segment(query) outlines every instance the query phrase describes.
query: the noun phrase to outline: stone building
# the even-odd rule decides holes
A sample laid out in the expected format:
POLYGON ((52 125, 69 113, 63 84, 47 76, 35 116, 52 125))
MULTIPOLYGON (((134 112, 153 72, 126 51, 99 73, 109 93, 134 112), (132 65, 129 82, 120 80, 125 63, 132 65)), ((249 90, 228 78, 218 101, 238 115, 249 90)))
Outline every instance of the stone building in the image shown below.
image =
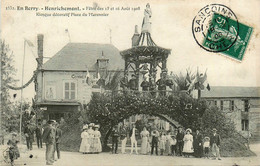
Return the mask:
MULTIPOLYGON (((90 100, 92 92, 101 92, 103 84, 97 82, 100 78, 104 80, 108 78, 110 72, 123 72, 124 62, 120 55, 119 50, 111 44, 80 43, 69 43, 63 47, 63 48, 44 64, 39 66, 37 76, 35 83, 36 94, 35 99, 35 104, 39 110, 42 110, 43 119, 54 119, 58 120, 65 115, 64 114, 79 110, 82 104, 87 104, 90 100)), ((43 36, 38 36, 38 54, 42 54, 43 46, 43 36)))
POLYGON ((228 116, 232 119, 235 124, 236 130, 240 132, 243 136, 248 137, 251 133, 253 139, 260 139, 260 87, 225 87, 217 86, 215 87, 211 87, 211 91, 202 91, 201 97, 208 101, 210 105, 215 105, 228 116))

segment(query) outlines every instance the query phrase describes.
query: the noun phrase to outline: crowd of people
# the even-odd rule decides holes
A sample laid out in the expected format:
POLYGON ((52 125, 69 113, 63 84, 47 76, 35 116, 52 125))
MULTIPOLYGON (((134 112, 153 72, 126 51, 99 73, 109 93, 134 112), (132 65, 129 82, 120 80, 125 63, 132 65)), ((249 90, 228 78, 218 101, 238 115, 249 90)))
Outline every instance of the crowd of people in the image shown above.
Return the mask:
POLYGON ((82 139, 79 151, 80 152, 84 154, 96 154, 101 152, 102 151, 101 140, 100 142, 101 134, 99 130, 99 125, 95 125, 94 123, 90 123, 89 125, 84 125, 82 130, 83 130, 81 134, 81 139, 82 139))
POLYGON ((157 155, 180 156, 189 157, 192 155, 199 158, 204 157, 209 158, 210 148, 214 159, 221 160, 219 151, 220 145, 220 137, 215 128, 212 130, 213 134, 209 133, 210 137, 208 136, 203 137, 199 130, 198 130, 193 134, 191 129, 187 129, 185 130, 181 127, 175 130, 171 131, 160 131, 154 126, 149 132, 145 126, 142 131, 138 132, 135 125, 130 130, 129 134, 128 134, 126 125, 125 124, 121 130, 116 125, 113 129, 111 134, 112 140, 112 153, 116 155, 118 148, 118 144, 121 139, 121 153, 126 153, 125 149, 127 140, 127 134, 129 136, 131 143, 131 148, 130 155, 135 151, 136 154, 139 154, 138 150, 137 141, 140 136, 141 142, 140 153, 144 155, 150 154, 153 155, 154 153, 157 155))
MULTIPOLYGON (((33 123, 26 122, 26 123, 24 127, 24 133, 26 141, 27 148, 29 151, 33 150, 33 146, 32 146, 34 139, 34 135, 36 135, 38 148, 42 148, 42 142, 46 143, 46 151, 45 155, 46 159, 46 165, 51 165, 58 160, 54 157, 55 155, 55 150, 57 153, 57 158, 60 159, 60 140, 62 135, 62 131, 59 126, 59 122, 58 124, 55 120, 49 120, 47 125, 43 128, 41 124, 39 122, 35 128, 33 123)), ((20 157, 20 155, 19 150, 17 145, 19 141, 17 139, 17 133, 13 132, 12 134, 11 132, 11 139, 9 139, 7 143, 9 147, 9 158, 11 162, 11 165, 14 165, 14 160, 20 157)))
POLYGON ((61 158, 60 153, 60 145, 62 133, 62 131, 59 126, 59 122, 58 124, 55 120, 49 120, 47 126, 43 129, 42 138, 43 142, 45 142, 46 146, 46 151, 45 155, 46 161, 46 165, 51 165, 57 160, 55 157, 55 152, 57 152, 57 158, 59 159, 61 158))

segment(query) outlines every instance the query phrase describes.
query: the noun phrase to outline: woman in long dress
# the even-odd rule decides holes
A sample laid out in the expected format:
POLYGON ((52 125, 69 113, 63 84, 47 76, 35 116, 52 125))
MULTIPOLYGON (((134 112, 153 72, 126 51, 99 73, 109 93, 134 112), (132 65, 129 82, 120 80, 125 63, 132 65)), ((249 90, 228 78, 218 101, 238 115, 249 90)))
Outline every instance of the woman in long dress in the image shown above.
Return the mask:
POLYGON ((166 134, 166 138, 165 151, 166 155, 171 155, 171 144, 173 140, 172 139, 171 133, 169 130, 167 136, 166 134))
POLYGON ((188 128, 186 131, 186 133, 183 139, 184 143, 183 152, 186 157, 189 157, 190 154, 194 152, 193 147, 193 136, 191 134, 192 130, 191 132, 191 129, 188 128))
POLYGON ((99 130, 98 131, 99 127, 98 125, 95 125, 95 128, 93 133, 94 135, 94 153, 100 153, 102 150, 101 141, 100 140, 101 134, 99 130))
POLYGON ((88 126, 86 125, 84 126, 83 127, 83 132, 81 133, 81 137, 82 139, 80 147, 79 152, 83 152, 81 153, 85 154, 89 153, 89 148, 90 146, 88 141, 89 139, 89 135, 87 131, 88 130, 88 126))
POLYGON ((165 147, 166 143, 166 136, 165 132, 162 132, 161 135, 159 142, 159 147, 161 156, 162 155, 164 155, 165 149, 166 145, 165 147))
POLYGON ((147 154, 149 151, 149 138, 148 140, 149 136, 149 133, 146 128, 147 127, 144 127, 142 132, 140 133, 142 142, 141 143, 141 154, 147 154))
POLYGON ((89 139, 88 139, 90 147, 89 150, 90 153, 94 153, 94 133, 93 126, 94 128, 94 123, 90 123, 89 126, 89 127, 88 131, 87 131, 89 135, 89 139))

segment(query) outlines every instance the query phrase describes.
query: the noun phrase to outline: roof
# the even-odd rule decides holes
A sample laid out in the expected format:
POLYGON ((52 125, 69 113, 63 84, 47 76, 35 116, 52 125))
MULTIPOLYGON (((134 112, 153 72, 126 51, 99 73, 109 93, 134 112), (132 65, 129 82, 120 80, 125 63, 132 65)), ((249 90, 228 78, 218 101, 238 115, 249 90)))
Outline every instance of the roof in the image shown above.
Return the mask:
POLYGON ((204 98, 250 98, 260 98, 260 87, 243 87, 225 86, 214 86, 212 87, 211 87, 210 91, 206 90, 203 90, 201 93, 201 97, 204 98))
POLYGON ((45 70, 60 70, 79 71, 94 70, 96 69, 96 65, 97 59, 102 58, 109 59, 108 65, 108 69, 111 70, 123 69, 124 67, 124 61, 121 56, 119 50, 114 46, 110 44, 106 44, 86 43, 69 43, 66 45, 49 60, 45 63, 43 65, 42 69, 45 70), (102 56, 102 51, 104 56, 103 58, 102 56))
POLYGON ((150 56, 152 55, 152 60, 154 56, 155 57, 158 57, 167 56, 171 53, 171 49, 168 49, 157 46, 137 46, 121 51, 120 53, 124 59, 125 58, 126 58, 138 56, 143 56, 147 57, 144 59, 151 58, 150 56))

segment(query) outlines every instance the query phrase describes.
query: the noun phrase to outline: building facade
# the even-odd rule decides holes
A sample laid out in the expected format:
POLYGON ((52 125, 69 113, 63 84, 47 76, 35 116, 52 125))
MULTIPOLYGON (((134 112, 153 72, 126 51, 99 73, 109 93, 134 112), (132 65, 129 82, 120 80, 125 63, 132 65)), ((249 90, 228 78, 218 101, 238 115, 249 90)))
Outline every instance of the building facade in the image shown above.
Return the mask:
POLYGON ((120 55, 119 50, 111 44, 80 43, 79 43, 69 43, 60 50, 60 51, 38 69, 37 77, 35 83, 36 94, 35 99, 35 105, 42 113, 43 119, 53 119, 60 120, 67 113, 71 113, 74 111, 80 110, 83 104, 87 104, 90 100, 93 92, 101 92, 103 84, 111 77, 111 73, 120 72, 122 71, 124 62, 120 55), (104 80, 104 83, 98 82, 100 78, 104 80))
POLYGON ((206 99, 211 106, 218 106, 219 110, 224 112, 234 123, 237 131, 239 131, 242 135, 246 137, 250 136, 255 139, 260 138, 260 132, 259 134, 260 128, 260 87, 211 87, 211 91, 202 91, 201 96, 202 98, 206 99))

